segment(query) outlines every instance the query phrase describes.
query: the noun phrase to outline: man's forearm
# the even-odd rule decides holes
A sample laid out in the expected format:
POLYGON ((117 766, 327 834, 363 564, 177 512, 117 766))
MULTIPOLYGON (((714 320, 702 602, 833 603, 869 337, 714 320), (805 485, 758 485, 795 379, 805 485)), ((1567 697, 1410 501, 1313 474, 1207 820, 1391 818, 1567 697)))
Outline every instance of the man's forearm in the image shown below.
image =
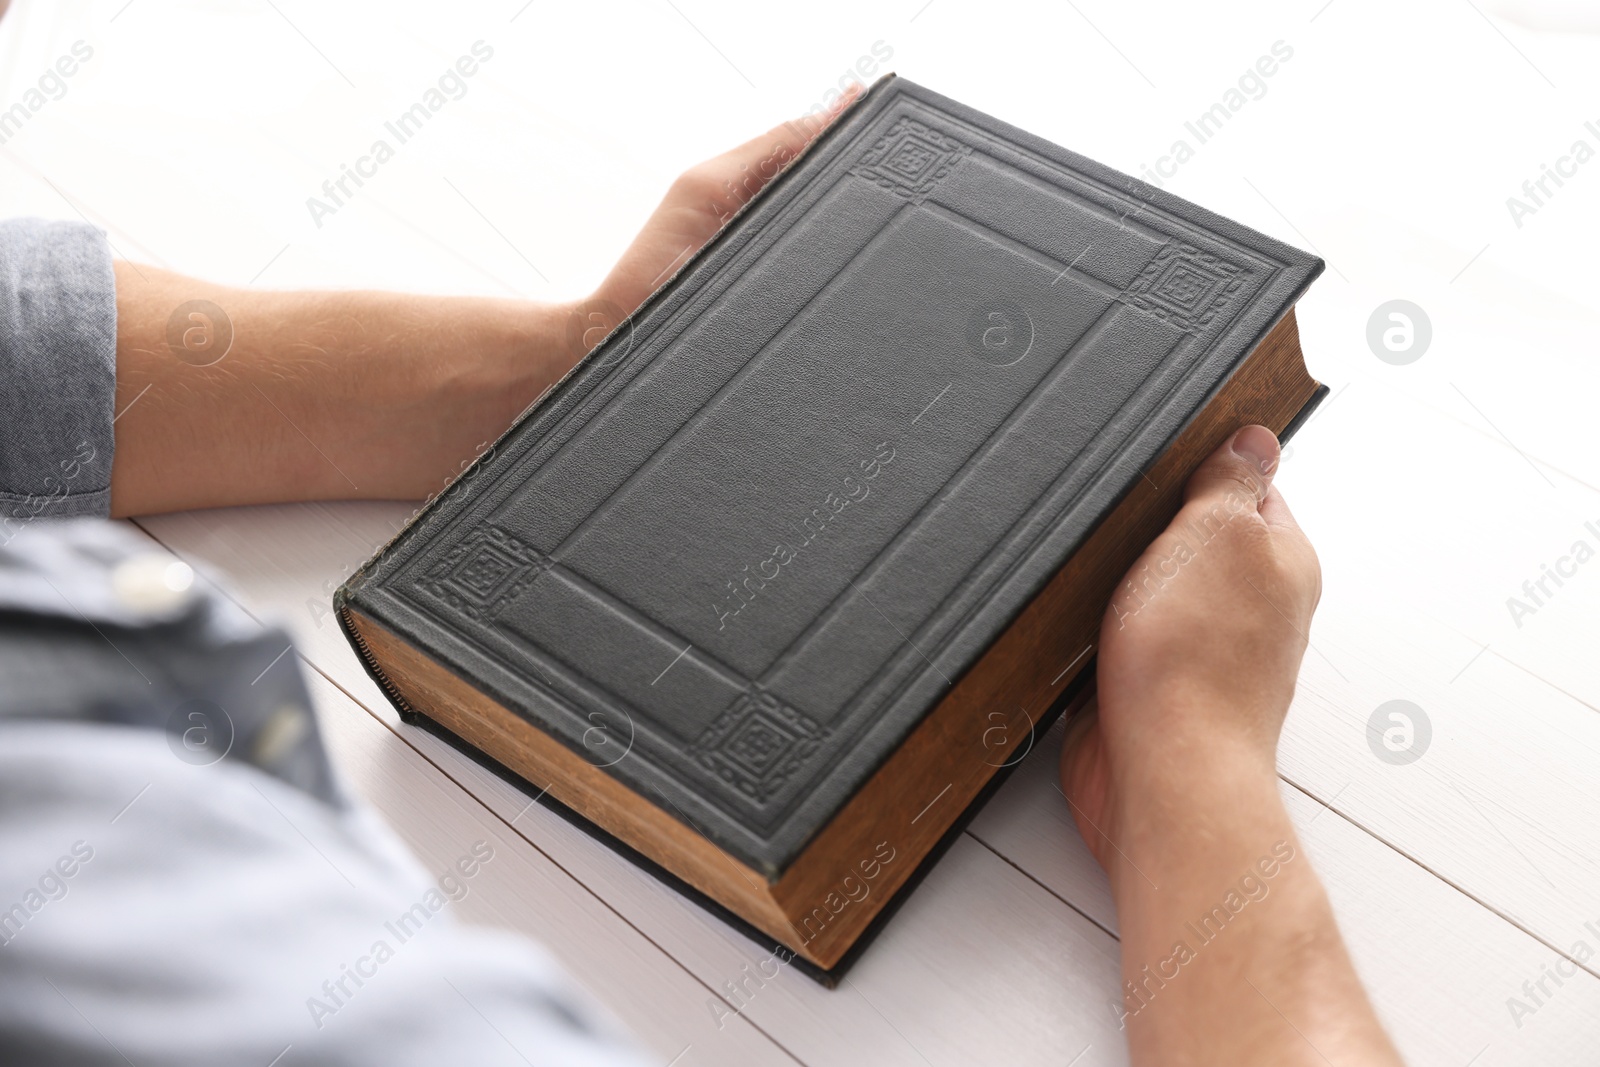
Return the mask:
POLYGON ((1301 847, 1278 793, 1276 777, 1253 751, 1218 751, 1199 738, 1189 747, 1174 739, 1172 764, 1160 771, 1183 782, 1182 789, 1169 780, 1159 792, 1135 789, 1120 818, 1119 856, 1112 869, 1123 945, 1123 1017, 1134 1064, 1325 1065, 1396 1065, 1400 1062, 1376 1018, 1350 962, 1323 889, 1301 847))
POLYGON ((117 263, 117 412, 112 488, 112 513, 125 515, 238 504, 333 498, 421 498, 439 490, 583 353, 568 339, 567 307, 494 299, 429 297, 371 292, 259 293, 216 286, 145 266, 117 263))

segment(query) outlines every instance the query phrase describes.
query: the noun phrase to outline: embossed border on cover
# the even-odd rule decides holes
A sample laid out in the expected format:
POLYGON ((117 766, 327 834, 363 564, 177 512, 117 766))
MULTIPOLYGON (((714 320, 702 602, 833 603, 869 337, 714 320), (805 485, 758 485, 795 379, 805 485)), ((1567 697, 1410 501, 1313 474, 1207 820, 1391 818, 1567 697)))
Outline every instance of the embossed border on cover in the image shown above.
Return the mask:
POLYGON ((902 116, 891 128, 859 161, 850 171, 898 195, 917 202, 927 196, 972 149, 952 137, 914 119, 902 116))
POLYGON ((758 803, 764 802, 806 764, 830 733, 802 713, 784 703, 756 683, 751 685, 695 742, 689 750, 694 760, 758 803))
POLYGON ((490 618, 553 564, 550 559, 501 526, 487 523, 474 529, 450 552, 415 581, 416 587, 471 619, 482 620, 490 618))
POLYGON ((1206 252, 1175 238, 1152 259, 1119 299, 1129 305, 1158 316, 1183 331, 1193 333, 1210 324, 1233 300, 1243 283, 1247 270, 1215 254, 1206 252))

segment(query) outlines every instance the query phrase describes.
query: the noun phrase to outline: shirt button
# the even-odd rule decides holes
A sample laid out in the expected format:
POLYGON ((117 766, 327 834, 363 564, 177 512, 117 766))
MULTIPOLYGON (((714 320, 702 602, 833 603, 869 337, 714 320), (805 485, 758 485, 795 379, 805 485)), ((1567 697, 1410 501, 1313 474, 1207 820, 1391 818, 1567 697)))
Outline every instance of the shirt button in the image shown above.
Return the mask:
POLYGON ((140 614, 164 616, 174 613, 189 602, 195 574, 189 565, 168 555, 151 553, 130 558, 117 565, 112 574, 113 590, 122 606, 140 614))

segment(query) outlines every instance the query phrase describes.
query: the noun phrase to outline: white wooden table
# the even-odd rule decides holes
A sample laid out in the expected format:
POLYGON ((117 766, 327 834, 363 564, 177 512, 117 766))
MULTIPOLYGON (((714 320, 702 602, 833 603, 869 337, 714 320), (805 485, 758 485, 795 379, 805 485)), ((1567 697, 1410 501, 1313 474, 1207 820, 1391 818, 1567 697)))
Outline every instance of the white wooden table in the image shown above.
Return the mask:
MULTIPOLYGON (((1600 20, 1561 0, 1193 4, 939 0, 811 3, 773 11, 717 0, 330 5, 303 0, 21 0, 0 28, 6 108, 79 39, 94 55, 0 147, 5 213, 87 218, 106 228, 120 255, 239 285, 369 287, 564 298, 589 291, 678 170, 808 107, 877 43, 901 73, 1124 170, 1140 173, 1185 138, 1196 151, 1167 180, 1171 190, 1325 256, 1333 267, 1300 307, 1311 368, 1336 391, 1288 452, 1280 483, 1321 553, 1327 587, 1281 750, 1282 785, 1378 1010, 1412 1064, 1595 1064, 1600 1051, 1600 560, 1581 565, 1519 620, 1506 604, 1581 540, 1600 550, 1594 235, 1600 231, 1600 160, 1579 165, 1517 221, 1505 202, 1583 139, 1600 150, 1600 20), (304 203, 480 38, 495 51, 467 88, 320 228, 304 203), (1367 343, 1368 316, 1389 299, 1414 301, 1432 322, 1430 349, 1404 367, 1379 360, 1367 343), (1412 763, 1383 759, 1369 744, 1368 718, 1396 698, 1415 703, 1432 736, 1412 763), (1294 52, 1204 145, 1185 129, 1280 40, 1294 52), (1558 966, 1574 973, 1533 1002, 1525 988, 1558 966)), ((1116 925, 1104 879, 1078 840, 1055 784, 1053 742, 1021 767, 835 992, 787 971, 758 990, 731 1021, 716 1000, 762 950, 395 713, 362 672, 327 611, 330 591, 412 511, 408 504, 278 506, 165 516, 138 523, 155 541, 229 579, 251 613, 289 626, 341 768, 432 866, 487 837, 501 856, 460 912, 539 938, 667 1064, 1118 1064, 1127 1058, 1109 1006, 1117 994, 1116 925)))

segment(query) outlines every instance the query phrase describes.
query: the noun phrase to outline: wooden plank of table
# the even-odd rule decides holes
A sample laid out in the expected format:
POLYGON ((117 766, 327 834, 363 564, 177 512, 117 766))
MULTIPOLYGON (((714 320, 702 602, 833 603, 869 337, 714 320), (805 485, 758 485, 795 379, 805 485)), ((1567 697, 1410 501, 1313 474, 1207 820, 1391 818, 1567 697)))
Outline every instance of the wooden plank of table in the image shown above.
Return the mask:
MULTIPOLYGON (((1600 979, 1576 967, 1558 988, 1547 981, 1548 999, 1520 1019, 1507 1006, 1511 997, 1525 1000, 1524 981, 1538 982, 1562 958, 1544 945, 1287 782, 1281 789, 1310 858, 1326 883, 1346 942, 1376 1010, 1409 1064, 1451 1067, 1536 1063, 1586 1063, 1592 1055, 1593 1020, 1600 1011, 1600 979)), ((1060 846, 1069 823, 1050 760, 1026 762, 972 828, 972 834, 1101 924, 1116 928, 1103 876, 1085 849, 1060 846)), ((1041 740, 1045 752, 1058 751, 1063 727, 1057 726, 1041 740)), ((1588 934, 1589 944, 1600 945, 1600 936, 1588 934)))
POLYGON ((1600 554, 1600 536, 1584 531, 1585 515, 1600 517, 1600 493, 1552 471, 1549 485, 1515 449, 1391 391, 1355 386, 1309 428, 1286 465, 1285 490, 1323 559, 1324 595, 1280 750, 1280 766, 1292 781, 1563 952, 1600 913, 1600 757, 1600 658, 1593 653, 1600 620, 1600 560, 1577 570, 1535 616, 1513 623, 1505 600, 1581 536, 1600 554), (1406 713, 1428 727, 1427 747, 1409 764, 1384 748, 1383 729, 1396 724, 1384 714, 1377 730, 1368 730, 1381 705, 1403 699, 1422 709, 1406 713), (1403 469, 1384 474, 1397 450, 1407 458, 1403 469))

